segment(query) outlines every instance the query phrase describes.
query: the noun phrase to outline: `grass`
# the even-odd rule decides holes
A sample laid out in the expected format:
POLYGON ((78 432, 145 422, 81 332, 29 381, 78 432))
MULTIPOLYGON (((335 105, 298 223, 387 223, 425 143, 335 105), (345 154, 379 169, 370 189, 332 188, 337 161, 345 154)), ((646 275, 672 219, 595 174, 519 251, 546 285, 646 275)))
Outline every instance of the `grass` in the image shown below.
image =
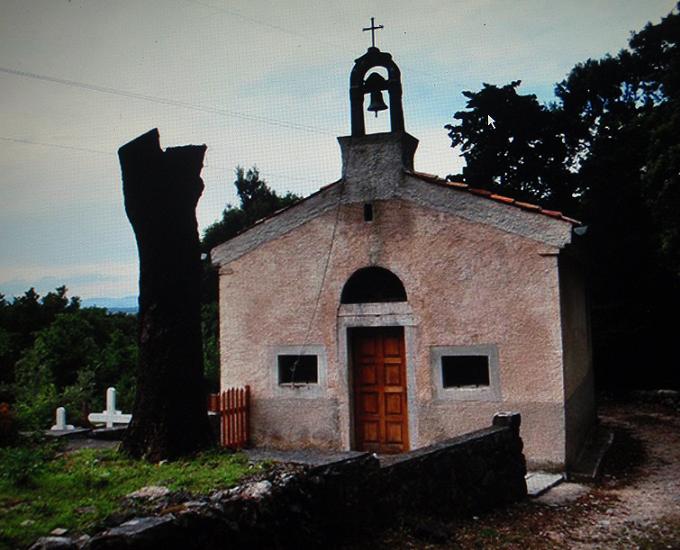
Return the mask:
POLYGON ((232 486, 245 475, 257 468, 249 465, 245 455, 228 453, 217 450, 201 453, 190 459, 155 464, 129 459, 113 450, 85 449, 65 454, 59 452, 55 446, 42 443, 14 447, 0 448, 0 549, 24 547, 56 528, 67 529, 69 535, 94 532, 102 527, 108 517, 124 512, 123 496, 148 485, 162 485, 172 490, 200 494, 232 486))

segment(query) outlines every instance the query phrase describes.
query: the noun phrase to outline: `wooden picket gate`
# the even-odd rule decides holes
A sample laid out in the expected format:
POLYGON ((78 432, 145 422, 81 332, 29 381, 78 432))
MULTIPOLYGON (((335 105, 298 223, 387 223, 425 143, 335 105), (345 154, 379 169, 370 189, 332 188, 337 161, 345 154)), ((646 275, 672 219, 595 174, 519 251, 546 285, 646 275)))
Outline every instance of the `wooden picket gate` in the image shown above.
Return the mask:
POLYGON ((249 415, 250 411, 250 386, 247 385, 243 388, 229 388, 218 394, 210 394, 208 410, 219 414, 220 436, 220 446, 236 449, 244 448, 248 446, 250 435, 249 415))

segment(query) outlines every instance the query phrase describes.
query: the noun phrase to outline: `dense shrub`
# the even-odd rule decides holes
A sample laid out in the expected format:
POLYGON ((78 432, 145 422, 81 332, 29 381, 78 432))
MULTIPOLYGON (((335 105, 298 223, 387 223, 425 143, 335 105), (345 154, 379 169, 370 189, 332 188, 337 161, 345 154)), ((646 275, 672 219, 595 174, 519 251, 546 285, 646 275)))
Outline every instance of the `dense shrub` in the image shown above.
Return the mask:
POLYGON ((81 309, 78 298, 67 299, 65 287, 61 287, 42 298, 32 289, 10 303, 0 295, 0 399, 12 403, 18 427, 23 430, 48 429, 54 422, 55 409, 63 405, 67 410, 69 424, 87 425, 87 412, 103 408, 107 386, 116 386, 119 397, 119 405, 130 411, 134 400, 137 357, 137 323, 136 316, 118 313, 110 313, 100 308, 81 309))

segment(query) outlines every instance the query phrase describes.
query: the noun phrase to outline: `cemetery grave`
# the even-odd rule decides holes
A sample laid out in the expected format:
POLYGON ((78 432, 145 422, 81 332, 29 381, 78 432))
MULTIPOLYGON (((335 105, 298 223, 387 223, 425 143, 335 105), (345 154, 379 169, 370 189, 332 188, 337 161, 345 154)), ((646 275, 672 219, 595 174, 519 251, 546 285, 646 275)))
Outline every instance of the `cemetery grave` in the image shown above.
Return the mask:
POLYGON ((106 409, 100 413, 90 413, 88 416, 88 420, 92 423, 104 423, 107 428, 112 428, 117 424, 122 424, 127 425, 132 419, 132 414, 123 414, 122 411, 116 409, 116 389, 113 387, 108 387, 106 395, 106 409))

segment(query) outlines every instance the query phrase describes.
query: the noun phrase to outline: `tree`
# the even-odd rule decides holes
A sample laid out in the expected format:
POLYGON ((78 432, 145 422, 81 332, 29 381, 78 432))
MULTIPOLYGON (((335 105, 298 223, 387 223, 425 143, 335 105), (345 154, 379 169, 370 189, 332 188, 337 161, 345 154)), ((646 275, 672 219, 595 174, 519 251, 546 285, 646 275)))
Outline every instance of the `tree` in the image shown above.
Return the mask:
POLYGON ((31 349, 36 361, 42 366, 47 368, 51 375, 57 388, 62 389, 76 381, 79 371, 88 366, 93 367, 96 361, 98 349, 92 336, 92 326, 82 316, 65 313, 57 316, 52 324, 39 332, 31 349))
MULTIPOLYGON (((138 348, 136 340, 136 323, 126 323, 127 326, 123 326, 119 323, 108 323, 108 340, 102 343, 94 372, 96 387, 99 395, 104 395, 105 389, 112 386, 117 389, 117 403, 121 410, 129 411, 133 408, 136 389, 136 370, 138 362, 138 348)), ((116 316, 108 314, 109 321, 116 316)), ((130 317, 118 314, 117 316, 130 317)))
MULTIPOLYGON (((649 24, 632 38, 630 43, 636 55, 641 92, 645 101, 655 106, 645 121, 649 134, 645 170, 642 175, 645 201, 654 213, 655 236, 661 260, 673 275, 680 278, 680 180, 680 147, 678 139, 680 132, 680 13, 671 13, 656 25, 649 24)), ((676 7, 680 11, 680 2, 676 7)))
POLYGON ((520 200, 539 202, 554 209, 559 205, 572 206, 575 180, 566 165, 567 151, 559 110, 539 104, 535 95, 519 95, 516 90, 522 82, 518 80, 501 87, 485 84, 479 92, 462 92, 468 99, 466 111, 457 112, 454 116, 460 123, 446 125, 453 147, 460 147, 466 163, 462 174, 449 176, 449 179, 461 180, 473 186, 510 194, 520 200), (494 120, 493 125, 489 124, 489 116, 494 120))
POLYGON ((119 148, 126 212, 135 233, 140 261, 139 316, 139 365, 137 377, 137 388, 132 420, 125 433, 122 449, 132 456, 154 461, 190 454, 213 444, 214 438, 208 421, 207 406, 203 375, 203 355, 200 312, 201 302, 201 277, 200 246, 195 209, 204 187, 200 177, 206 146, 190 146, 169 148, 164 151, 160 148, 158 131, 154 129, 119 148))
POLYGON ((134 393, 137 349, 136 342, 136 320, 134 316, 119 313, 111 314, 100 308, 81 309, 78 297, 68 298, 66 287, 59 287, 42 298, 32 289, 10 302, 0 299, 0 357, 3 377, 0 381, 0 400, 12 403, 17 412, 17 417, 23 429, 43 429, 54 423, 54 411, 57 406, 65 406, 74 422, 86 422, 86 418, 80 415, 90 409, 102 407, 106 388, 114 385, 119 391, 120 403, 126 410, 130 410, 134 393))
MULTIPOLYGON (((262 180, 256 165, 246 171, 238 165, 234 171, 236 178, 233 183, 241 206, 228 205, 222 212, 222 219, 205 228, 201 242, 201 250, 208 255, 211 249, 234 237, 258 221, 281 209, 296 203, 301 198, 290 192, 281 197, 262 180)), ((204 306, 217 303, 217 272, 207 256, 203 264, 202 299, 204 306)), ((205 334, 216 346, 218 339, 217 305, 206 309, 203 319, 213 329, 205 334)), ((209 342, 206 346, 206 357, 211 361, 210 365, 214 369, 214 361, 218 359, 217 349, 209 342)))
POLYGON ((579 175, 587 189, 582 202, 582 215, 590 225, 590 235, 593 294, 595 305, 593 320, 595 357, 604 381, 628 385, 680 385, 678 370, 666 367, 674 362, 675 352, 672 348, 675 328, 666 320, 675 316, 680 302, 680 243, 678 239, 680 200, 678 129, 680 117, 677 84, 680 80, 680 15, 672 13, 657 24, 649 24, 630 39, 630 48, 617 55, 577 65, 555 91, 571 124, 570 138, 579 162, 579 175), (644 377, 639 374, 641 365, 647 366, 644 377), (629 342, 645 342, 632 349, 629 342))
POLYGON ((300 199, 290 192, 281 197, 273 190, 268 187, 265 180, 260 178, 258 169, 254 166, 246 171, 239 165, 235 170, 236 178, 234 182, 240 203, 239 208, 228 204, 223 212, 221 220, 214 223, 205 230, 202 241, 202 248, 204 252, 208 252, 217 245, 233 237, 259 220, 282 208, 292 205, 300 199))
POLYGON ((218 306, 216 301, 202 305, 203 353, 204 369, 207 386, 211 392, 218 392, 220 385, 219 339, 219 329, 218 306))
POLYGON ((12 400, 12 393, 11 386, 14 380, 14 369, 25 350, 32 346, 37 334, 52 323, 58 315, 67 312, 73 312, 79 309, 79 298, 66 298, 67 290, 64 285, 48 293, 42 298, 32 287, 21 296, 15 297, 10 304, 3 296, 0 300, 0 392, 2 396, 0 400, 5 399, 12 400))
POLYGON ((674 317, 680 305, 680 161, 680 150, 677 137, 680 133, 680 15, 671 13, 658 24, 650 24, 630 39, 630 48, 615 55, 578 64, 555 89, 557 102, 543 107, 533 97, 517 95, 518 80, 500 88, 486 84, 478 93, 466 92, 467 110, 454 115, 459 123, 447 126, 454 146, 460 146, 467 165, 462 175, 468 183, 532 199, 544 205, 565 211, 588 224, 587 245, 590 268, 595 364, 600 386, 639 386, 680 385, 680 373, 665 366, 671 364, 676 353, 672 347, 674 327, 665 320, 674 317), (486 116, 496 119, 496 129, 486 126, 486 116))

